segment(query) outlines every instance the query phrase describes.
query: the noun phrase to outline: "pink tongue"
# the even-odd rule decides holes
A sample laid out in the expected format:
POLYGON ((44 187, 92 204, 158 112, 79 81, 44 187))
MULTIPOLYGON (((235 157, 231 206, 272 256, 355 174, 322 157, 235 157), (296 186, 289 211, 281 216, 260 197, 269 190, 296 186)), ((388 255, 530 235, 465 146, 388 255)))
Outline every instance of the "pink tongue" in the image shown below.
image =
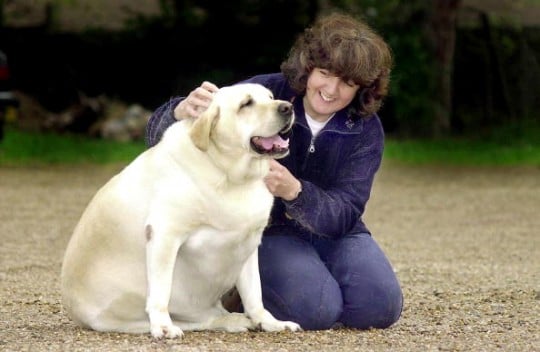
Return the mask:
POLYGON ((260 145, 266 150, 271 150, 274 146, 274 145, 280 148, 287 148, 289 144, 289 140, 288 139, 286 140, 282 139, 279 135, 274 135, 276 136, 268 137, 263 137, 259 138, 260 145))

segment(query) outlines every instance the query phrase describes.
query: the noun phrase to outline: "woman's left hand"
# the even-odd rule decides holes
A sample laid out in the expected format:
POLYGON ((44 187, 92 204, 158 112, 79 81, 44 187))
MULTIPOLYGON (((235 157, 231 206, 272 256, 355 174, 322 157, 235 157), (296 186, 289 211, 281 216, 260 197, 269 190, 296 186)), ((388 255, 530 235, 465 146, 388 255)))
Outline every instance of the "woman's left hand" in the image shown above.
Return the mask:
POLYGON ((267 175, 264 179, 265 184, 269 190, 274 196, 282 198, 287 201, 291 201, 297 198, 302 188, 301 182, 290 173, 288 169, 275 160, 271 160, 269 173, 267 175))

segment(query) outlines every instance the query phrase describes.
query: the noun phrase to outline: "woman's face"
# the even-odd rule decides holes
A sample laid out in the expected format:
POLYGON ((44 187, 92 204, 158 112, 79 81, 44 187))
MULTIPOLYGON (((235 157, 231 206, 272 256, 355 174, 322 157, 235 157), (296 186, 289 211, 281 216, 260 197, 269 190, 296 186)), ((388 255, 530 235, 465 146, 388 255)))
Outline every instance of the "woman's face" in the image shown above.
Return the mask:
POLYGON ((318 68, 314 68, 308 77, 305 96, 303 101, 305 112, 315 120, 322 122, 327 120, 331 115, 347 106, 351 102, 360 87, 353 82, 345 82, 341 78, 334 75, 329 70, 318 68))

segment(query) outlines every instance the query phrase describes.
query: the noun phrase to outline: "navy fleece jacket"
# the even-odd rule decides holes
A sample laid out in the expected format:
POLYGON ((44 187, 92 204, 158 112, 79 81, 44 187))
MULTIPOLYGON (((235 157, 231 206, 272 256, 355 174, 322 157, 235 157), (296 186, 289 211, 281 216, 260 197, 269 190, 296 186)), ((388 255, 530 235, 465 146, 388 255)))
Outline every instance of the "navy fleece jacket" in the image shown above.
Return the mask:
MULTIPOLYGON (((362 219, 366 204, 369 198, 375 174, 380 167, 384 142, 384 132, 379 118, 376 114, 368 117, 360 117, 348 108, 338 111, 317 136, 313 137, 305 118, 301 96, 296 96, 281 73, 275 73, 255 76, 243 82, 258 83, 264 85, 273 92, 275 98, 293 102, 296 116, 296 121, 290 137, 290 154, 285 158, 279 160, 302 184, 302 191, 296 199, 289 202, 276 197, 274 204, 269 225, 265 231, 265 235, 303 233, 335 238, 352 233, 369 232, 362 219)), ((148 146, 153 146, 160 140, 166 128, 176 121, 173 115, 174 108, 183 98, 177 97, 170 100, 155 111, 149 120, 146 137, 148 146)))

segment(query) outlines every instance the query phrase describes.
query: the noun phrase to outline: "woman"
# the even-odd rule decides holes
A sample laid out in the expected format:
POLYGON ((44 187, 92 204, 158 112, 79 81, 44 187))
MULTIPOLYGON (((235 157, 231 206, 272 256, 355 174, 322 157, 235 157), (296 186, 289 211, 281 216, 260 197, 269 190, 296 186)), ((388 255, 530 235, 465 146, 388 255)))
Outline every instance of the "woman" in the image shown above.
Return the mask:
MULTIPOLYGON (((269 225, 265 231, 259 251, 259 263, 265 307, 278 319, 295 321, 307 330, 325 329, 340 326, 362 329, 387 327, 398 321, 403 303, 401 288, 389 262, 361 218, 370 195, 374 176, 380 165, 383 151, 384 133, 377 112, 387 91, 392 63, 391 52, 385 41, 364 23, 344 14, 332 14, 321 18, 298 37, 287 58, 281 65, 281 72, 255 76, 243 82, 259 83, 270 89, 276 98, 294 102, 296 121, 290 140, 290 154, 284 159, 273 161, 265 181, 275 200, 269 225)), ((167 127, 178 119, 188 116, 196 117, 207 108, 217 87, 209 82, 205 82, 186 97, 173 99, 156 110, 148 123, 147 140, 149 146, 156 144, 167 127)))

